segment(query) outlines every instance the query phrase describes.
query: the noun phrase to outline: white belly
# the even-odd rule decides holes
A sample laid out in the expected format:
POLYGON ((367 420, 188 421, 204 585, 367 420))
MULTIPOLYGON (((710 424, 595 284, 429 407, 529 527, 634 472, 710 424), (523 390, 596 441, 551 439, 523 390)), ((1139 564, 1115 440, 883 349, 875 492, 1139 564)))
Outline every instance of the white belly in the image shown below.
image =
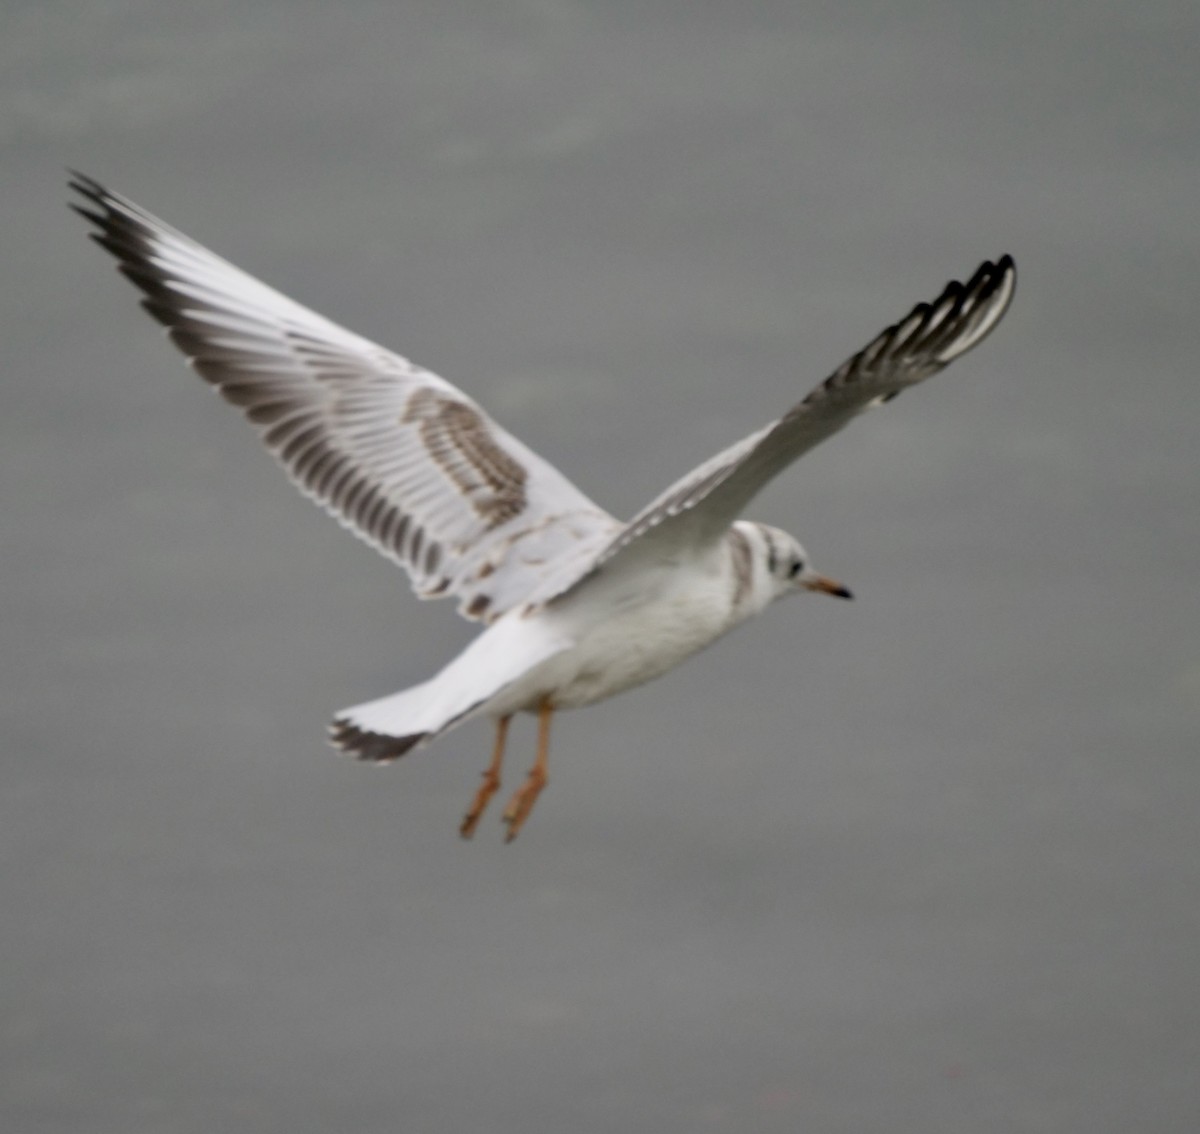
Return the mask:
POLYGON ((593 703, 660 676, 725 633, 734 623, 728 583, 719 571, 704 575, 688 572, 686 581, 675 571, 663 570, 652 578, 640 577, 638 590, 622 593, 620 580, 587 589, 557 607, 534 616, 563 622, 577 644, 539 664, 500 696, 489 708, 494 714, 534 708, 547 696, 557 707, 568 708, 593 703))

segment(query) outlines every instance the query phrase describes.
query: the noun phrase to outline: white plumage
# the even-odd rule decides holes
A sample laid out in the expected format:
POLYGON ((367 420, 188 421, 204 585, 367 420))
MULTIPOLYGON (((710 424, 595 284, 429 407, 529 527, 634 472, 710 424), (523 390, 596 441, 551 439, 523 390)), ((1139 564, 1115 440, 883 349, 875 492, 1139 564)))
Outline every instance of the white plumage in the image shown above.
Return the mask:
POLYGON ((113 255, 193 367, 244 413, 298 486, 362 538, 405 568, 421 597, 455 596, 464 616, 487 624, 481 635, 429 682, 338 713, 331 731, 334 743, 368 760, 389 761, 478 713, 496 718, 498 735, 491 765, 461 827, 470 836, 499 780, 509 717, 517 711, 537 711, 540 723, 537 761, 505 812, 510 840, 519 831, 545 782, 550 718, 555 710, 596 702, 666 672, 778 598, 804 588, 849 598, 846 588, 814 572, 800 543, 779 530, 737 518, 768 480, 863 411, 922 381, 982 341, 1000 321, 1013 296, 1016 271, 1010 256, 983 264, 966 284, 953 283, 870 342, 788 412, 686 475, 625 524, 606 513, 453 385, 285 297, 93 180, 77 174, 71 185, 86 201, 74 207, 97 226, 94 238, 113 255))

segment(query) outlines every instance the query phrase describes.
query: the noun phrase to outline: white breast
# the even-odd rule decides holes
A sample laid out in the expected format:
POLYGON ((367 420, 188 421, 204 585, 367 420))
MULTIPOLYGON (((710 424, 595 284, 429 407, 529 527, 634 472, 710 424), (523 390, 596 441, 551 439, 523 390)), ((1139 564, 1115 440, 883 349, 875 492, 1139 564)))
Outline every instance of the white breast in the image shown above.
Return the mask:
POLYGON ((690 560, 682 571, 677 564, 663 564, 610 578, 602 575, 558 604, 535 615, 565 627, 576 645, 534 668, 506 692, 499 704, 488 706, 493 714, 534 707, 548 695, 559 708, 575 707, 599 701, 661 675, 721 636, 743 618, 733 608, 734 588, 725 546, 721 543, 707 561, 690 560))

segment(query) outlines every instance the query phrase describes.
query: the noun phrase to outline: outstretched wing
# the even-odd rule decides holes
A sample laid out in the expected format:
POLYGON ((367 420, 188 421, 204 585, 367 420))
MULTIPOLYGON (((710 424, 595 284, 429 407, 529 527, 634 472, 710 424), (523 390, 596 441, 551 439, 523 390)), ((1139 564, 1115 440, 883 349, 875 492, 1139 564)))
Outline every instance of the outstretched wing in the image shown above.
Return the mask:
POLYGON ((985 261, 965 285, 953 280, 933 302, 918 304, 906 318, 887 328, 782 417, 704 463, 674 484, 632 519, 598 556, 596 567, 610 561, 625 549, 649 539, 692 545, 719 538, 754 496, 781 471, 820 442, 833 435, 864 410, 891 400, 906 388, 922 382, 980 343, 998 324, 1013 297, 1016 278, 1014 261, 1007 254, 994 263, 985 261))
POLYGON ((424 597, 454 594, 465 617, 490 621, 548 584, 568 585, 578 572, 582 549, 600 547, 622 527, 552 467, 492 421, 476 403, 451 384, 285 297, 90 178, 75 174, 71 185, 87 202, 73 207, 97 227, 92 237, 117 259, 121 271, 146 295, 142 306, 160 322, 197 372, 243 412, 300 489, 383 554, 407 569, 415 590, 424 597))

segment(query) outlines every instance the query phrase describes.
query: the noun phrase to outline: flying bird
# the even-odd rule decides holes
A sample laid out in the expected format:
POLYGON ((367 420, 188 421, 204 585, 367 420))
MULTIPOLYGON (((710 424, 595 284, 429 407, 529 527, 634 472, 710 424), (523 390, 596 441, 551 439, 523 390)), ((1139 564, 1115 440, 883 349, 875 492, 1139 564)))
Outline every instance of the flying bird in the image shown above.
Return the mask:
POLYGON ((421 598, 455 597, 461 615, 486 627, 457 657, 425 683, 337 712, 330 730, 332 744, 367 761, 389 762, 479 714, 493 718, 496 733, 491 759, 459 830, 470 838, 500 780, 510 719, 520 710, 538 715, 535 763, 502 814, 509 842, 520 832, 546 782, 551 720, 556 711, 601 701, 668 671, 778 599, 805 591, 850 599, 847 588, 816 571, 800 542, 778 528, 738 518, 757 493, 784 468, 860 414, 928 378, 980 343, 998 325, 1015 292, 1015 265, 1008 255, 983 263, 965 284, 956 281, 888 327, 780 417, 683 476, 627 522, 618 521, 491 418, 480 405, 449 382, 291 300, 89 177, 74 174, 75 209, 96 227, 91 236, 111 254, 193 368, 244 414, 302 492, 407 572, 421 598))

